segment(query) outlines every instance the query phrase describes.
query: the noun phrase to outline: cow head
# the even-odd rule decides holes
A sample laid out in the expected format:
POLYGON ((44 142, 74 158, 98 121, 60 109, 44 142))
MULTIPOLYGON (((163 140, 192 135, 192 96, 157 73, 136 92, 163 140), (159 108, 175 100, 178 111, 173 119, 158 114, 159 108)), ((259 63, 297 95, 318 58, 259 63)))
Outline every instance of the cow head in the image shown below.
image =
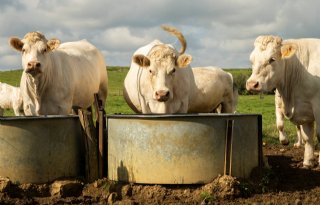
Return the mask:
POLYGON ((22 52, 22 65, 25 72, 30 75, 35 76, 43 72, 49 62, 48 57, 48 53, 60 45, 60 40, 56 39, 47 40, 44 35, 38 32, 28 32, 22 40, 18 38, 14 37, 10 38, 9 42, 12 47, 18 51, 22 52))
POLYGON ((165 102, 173 98, 173 90, 175 77, 181 68, 182 69, 188 67, 192 60, 192 58, 190 55, 184 54, 179 55, 179 54, 175 49, 170 46, 165 44, 154 46, 147 56, 141 55, 133 55, 133 61, 148 72, 149 78, 151 82, 152 89, 153 94, 152 95, 153 99, 159 102, 165 102))
POLYGON ((292 57, 296 50, 296 45, 291 43, 284 43, 280 37, 276 36, 259 36, 255 41, 254 45, 254 49, 250 55, 250 60, 252 64, 252 74, 246 83, 246 89, 250 91, 270 91, 277 87, 278 83, 284 78, 285 66, 285 60, 292 57))

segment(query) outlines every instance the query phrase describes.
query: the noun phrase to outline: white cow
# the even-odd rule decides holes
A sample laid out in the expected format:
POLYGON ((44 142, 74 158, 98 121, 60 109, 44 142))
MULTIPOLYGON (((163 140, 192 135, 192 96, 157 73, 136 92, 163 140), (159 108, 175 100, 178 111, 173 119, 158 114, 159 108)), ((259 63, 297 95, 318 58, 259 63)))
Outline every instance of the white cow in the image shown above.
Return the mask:
POLYGON ((214 67, 199 67, 195 68, 192 68, 194 78, 191 80, 190 97, 188 111, 188 113, 197 113, 201 112, 205 113, 210 112, 233 113, 236 111, 236 107, 238 98, 238 90, 234 86, 233 77, 230 73, 226 72, 220 68, 214 67))
POLYGON ((124 81, 124 97, 128 104, 135 112, 144 114, 151 113, 178 113, 197 112, 212 112, 221 103, 223 112, 234 112, 233 90, 232 87, 233 81, 231 76, 222 70, 214 68, 199 68, 191 69, 190 65, 192 58, 190 55, 184 54, 186 47, 186 42, 184 37, 181 32, 171 27, 163 26, 163 29, 177 37, 182 45, 179 53, 172 45, 163 43, 158 40, 155 40, 147 45, 138 49, 133 56, 130 69, 124 81), (214 91, 218 92, 218 99, 215 99, 215 95, 214 91), (224 98, 221 99, 222 92, 224 98), (220 88, 225 90, 219 91, 220 88), (225 83, 223 80, 227 80, 225 83), (229 88, 223 88, 229 86, 229 88))
POLYGON ((20 86, 24 104, 24 111, 26 115, 62 115, 71 113, 73 106, 84 108, 90 107, 94 100, 94 93, 98 93, 103 106, 105 102, 107 94, 107 73, 104 58, 100 51, 90 43, 85 40, 60 44, 60 41, 56 39, 47 40, 44 35, 38 32, 31 32, 26 34, 22 40, 18 38, 10 38, 10 45, 22 53, 22 65, 24 71, 22 75, 20 86))
MULTIPOLYGON (((276 120, 276 124, 279 134, 279 139, 280 143, 284 145, 288 145, 289 143, 288 137, 287 136, 284 130, 284 107, 283 103, 282 98, 277 90, 275 92, 275 108, 276 120)), ((301 130, 300 125, 296 125, 297 136, 296 137, 296 142, 294 143, 294 147, 299 147, 304 144, 301 134, 301 130)))
MULTIPOLYGON (((256 91, 269 91, 276 88, 282 97, 284 113, 289 120, 297 125, 301 125, 302 136, 305 142, 305 150, 303 164, 306 167, 312 167, 314 164, 314 121, 318 125, 320 125, 320 78, 316 75, 311 74, 320 66, 320 59, 316 53, 320 53, 320 40, 316 39, 301 39, 282 41, 281 37, 273 36, 259 36, 254 43, 254 49, 250 55, 250 59, 252 63, 252 74, 247 81, 246 86, 247 90, 256 91)), ((317 131, 319 134, 320 126, 317 127, 317 131)))
POLYGON ((23 108, 23 104, 22 97, 20 93, 20 88, 14 86, 8 85, 10 84, 2 83, 0 81, 0 116, 3 116, 4 112, 4 109, 13 109, 15 115, 18 116, 22 116, 24 115, 23 108))

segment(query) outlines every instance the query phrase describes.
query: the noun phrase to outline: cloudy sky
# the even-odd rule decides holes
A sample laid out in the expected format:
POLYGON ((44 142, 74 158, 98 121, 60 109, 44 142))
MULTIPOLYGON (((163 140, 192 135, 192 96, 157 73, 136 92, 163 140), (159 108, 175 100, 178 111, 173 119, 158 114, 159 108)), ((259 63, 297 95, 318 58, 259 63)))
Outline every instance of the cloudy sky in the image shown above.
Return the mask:
POLYGON ((160 29, 160 24, 166 24, 177 27, 186 37, 188 44, 187 52, 193 56, 192 66, 206 66, 211 65, 226 68, 245 68, 250 67, 248 58, 253 46, 253 42, 258 35, 265 34, 279 35, 283 38, 294 38, 309 37, 320 38, 320 1, 316 0, 216 0, 26 0, 0 0, 0 70, 21 69, 21 56, 8 45, 9 36, 16 36, 22 38, 28 31, 40 31, 49 39, 54 37, 59 39, 63 42, 86 39, 98 47, 105 56, 107 65, 118 66, 129 66, 131 59, 132 53, 138 48, 156 39, 173 44, 178 50, 180 46, 178 41, 160 29))

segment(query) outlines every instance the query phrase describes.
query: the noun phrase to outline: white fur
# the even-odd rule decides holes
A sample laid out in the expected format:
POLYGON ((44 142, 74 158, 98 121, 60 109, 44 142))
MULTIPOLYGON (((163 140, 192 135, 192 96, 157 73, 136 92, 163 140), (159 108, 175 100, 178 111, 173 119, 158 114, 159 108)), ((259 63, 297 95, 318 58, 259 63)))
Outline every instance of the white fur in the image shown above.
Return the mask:
POLYGON ((18 87, 12 86, 8 84, 4 83, 0 83, 0 115, 3 116, 4 109, 13 109, 15 115, 18 116, 22 116, 24 115, 23 108, 23 104, 22 97, 20 93, 20 89, 18 87))
MULTIPOLYGON (((80 41, 63 43, 57 48, 48 51, 43 54, 41 52, 47 45, 46 39, 34 43, 30 42, 26 39, 22 39, 22 43, 26 51, 22 56, 22 64, 24 71, 22 75, 20 87, 24 103, 24 111, 26 115, 60 115, 71 114, 73 106, 85 108, 89 107, 94 102, 94 94, 98 93, 101 100, 104 106, 107 94, 107 78, 106 65, 103 56, 99 50, 91 44, 85 40, 80 41), (41 63, 41 73, 35 76, 26 72, 27 68, 27 64, 32 61, 36 61, 41 63)), ((20 48, 12 43, 10 44, 18 50, 20 48)))
POLYGON ((297 125, 301 125, 301 134, 305 142, 305 151, 303 164, 307 167, 313 166, 314 150, 314 121, 317 125, 317 134, 320 130, 320 110, 319 106, 320 102, 320 71, 320 58, 318 57, 320 53, 320 39, 301 39, 282 41, 279 37, 265 36, 259 36, 255 43, 255 47, 250 56, 252 64, 252 74, 247 82, 247 89, 258 91, 269 91, 274 88, 276 88, 282 99, 283 114, 292 122, 297 125), (271 63, 269 61, 272 56, 276 60, 271 63), (273 39, 278 39, 277 44, 273 39), (286 49, 290 47, 292 49, 286 49))
MULTIPOLYGON (((124 81, 124 96, 129 106, 137 113, 186 113, 213 112, 221 105, 221 111, 231 113, 235 111, 238 93, 233 90, 233 80, 232 75, 219 68, 213 67, 191 68, 189 64, 186 68, 177 68, 173 75, 168 74, 168 64, 164 58, 162 65, 166 65, 164 66, 152 66, 152 72, 157 73, 157 77, 151 76, 149 68, 142 68, 133 61, 131 63, 130 69, 124 81), (158 90, 170 90, 170 99, 165 102, 160 102, 155 99, 155 92, 158 90)), ((173 48, 171 44, 164 44, 157 39, 149 44, 138 49, 133 55, 141 54, 147 56, 150 51, 156 46, 162 45, 173 48)), ((175 55, 179 55, 176 50, 175 55)))

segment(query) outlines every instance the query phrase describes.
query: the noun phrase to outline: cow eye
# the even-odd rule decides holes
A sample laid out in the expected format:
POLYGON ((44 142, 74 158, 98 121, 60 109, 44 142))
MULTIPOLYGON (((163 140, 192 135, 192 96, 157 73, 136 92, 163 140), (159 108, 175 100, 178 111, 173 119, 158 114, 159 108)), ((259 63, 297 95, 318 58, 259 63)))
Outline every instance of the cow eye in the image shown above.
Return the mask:
POLYGON ((23 47, 22 50, 23 54, 25 51, 25 49, 23 47))
POLYGON ((42 53, 46 53, 47 52, 47 48, 43 49, 42 53))
POLYGON ((171 72, 171 74, 174 74, 176 71, 175 67, 171 72))
POLYGON ((149 70, 149 73, 152 74, 153 74, 153 72, 150 68, 149 70))
POLYGON ((275 61, 275 57, 274 59, 273 57, 269 59, 268 63, 270 64, 274 62, 275 61))

